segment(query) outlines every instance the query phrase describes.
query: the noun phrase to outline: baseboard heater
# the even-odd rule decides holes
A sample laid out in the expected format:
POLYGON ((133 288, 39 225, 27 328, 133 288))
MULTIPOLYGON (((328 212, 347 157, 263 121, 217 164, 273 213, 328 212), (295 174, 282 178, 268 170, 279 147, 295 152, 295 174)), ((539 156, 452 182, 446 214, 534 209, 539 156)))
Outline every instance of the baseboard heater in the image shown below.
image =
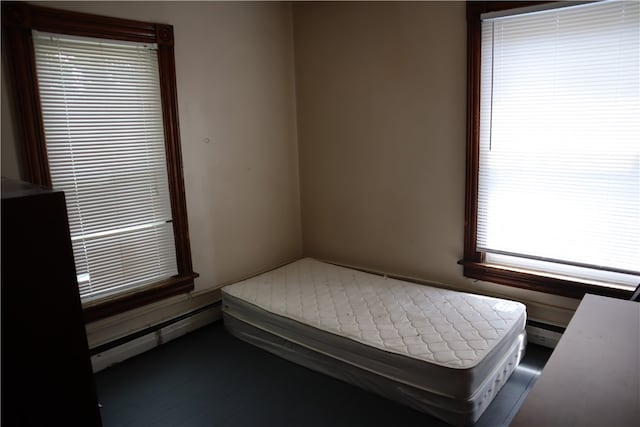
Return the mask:
POLYGON ((527 339, 529 343, 535 344, 554 349, 565 330, 564 328, 554 325, 544 323, 528 319, 526 327, 527 335, 527 339))
POLYGON ((172 340, 222 318, 222 303, 218 301, 151 326, 90 349, 91 360, 94 373, 98 372, 120 362, 172 340))

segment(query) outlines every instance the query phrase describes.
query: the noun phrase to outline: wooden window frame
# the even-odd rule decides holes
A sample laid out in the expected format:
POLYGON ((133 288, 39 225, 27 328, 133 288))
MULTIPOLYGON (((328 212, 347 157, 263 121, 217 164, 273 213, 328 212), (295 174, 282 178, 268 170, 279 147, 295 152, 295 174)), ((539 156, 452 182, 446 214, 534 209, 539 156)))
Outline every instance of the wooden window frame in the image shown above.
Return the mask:
POLYGON ((22 3, 2 2, 3 46, 6 54, 16 125, 16 137, 21 148, 23 180, 50 188, 52 186, 47 155, 32 36, 32 30, 72 35, 157 44, 166 159, 175 244, 178 275, 154 284, 93 302, 85 303, 83 307, 86 322, 90 322, 142 306, 165 298, 192 291, 197 273, 193 272, 188 228, 179 131, 173 29, 171 25, 144 22, 55 9, 22 3))
POLYGON ((480 115, 481 39, 481 14, 535 5, 549 2, 539 1, 503 1, 467 1, 467 141, 466 164, 465 216, 464 258, 459 262, 463 267, 463 273, 465 277, 536 291, 580 299, 587 293, 627 299, 632 295, 631 291, 568 279, 550 274, 537 273, 511 268, 487 264, 483 262, 483 254, 476 248, 477 228, 480 115))

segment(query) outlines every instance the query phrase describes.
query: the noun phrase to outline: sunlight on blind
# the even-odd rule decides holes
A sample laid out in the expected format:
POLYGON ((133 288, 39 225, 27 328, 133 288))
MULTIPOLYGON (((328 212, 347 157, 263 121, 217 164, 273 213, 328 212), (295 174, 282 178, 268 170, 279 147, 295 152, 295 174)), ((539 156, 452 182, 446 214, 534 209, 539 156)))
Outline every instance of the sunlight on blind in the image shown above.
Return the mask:
POLYGON ((609 1, 484 20, 482 24, 480 155, 477 246, 480 251, 541 260, 602 270, 640 274, 640 2, 609 1))
POLYGON ((155 47, 139 44, 34 32, 34 43, 48 159, 54 188, 65 191, 77 273, 81 296, 85 300, 93 299, 154 282, 176 275, 177 271, 166 165, 157 58, 155 47))

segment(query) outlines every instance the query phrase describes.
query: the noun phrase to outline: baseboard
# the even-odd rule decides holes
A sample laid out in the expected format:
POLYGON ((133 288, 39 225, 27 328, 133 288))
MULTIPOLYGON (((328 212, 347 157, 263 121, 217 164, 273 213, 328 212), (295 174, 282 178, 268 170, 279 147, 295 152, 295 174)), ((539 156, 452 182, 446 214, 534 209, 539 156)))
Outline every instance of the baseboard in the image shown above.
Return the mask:
POLYGON ((550 348, 555 348, 565 329, 552 325, 550 325, 531 320, 527 322, 526 328, 527 334, 527 339, 529 343, 535 344, 550 348))
POLYGON ((218 320, 222 318, 221 304, 217 303, 195 311, 145 329, 137 333, 119 339, 115 342, 106 344, 97 349, 93 349, 91 359, 93 372, 96 373, 123 361, 159 346, 218 320))

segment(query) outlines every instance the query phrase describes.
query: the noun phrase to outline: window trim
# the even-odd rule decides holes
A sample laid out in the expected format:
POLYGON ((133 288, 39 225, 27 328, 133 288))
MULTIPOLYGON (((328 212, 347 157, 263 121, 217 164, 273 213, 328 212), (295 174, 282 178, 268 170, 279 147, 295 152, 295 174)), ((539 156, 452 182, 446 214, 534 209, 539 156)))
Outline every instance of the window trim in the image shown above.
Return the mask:
POLYGON ((633 293, 627 290, 613 287, 606 287, 554 275, 530 272, 517 269, 487 264, 483 262, 483 254, 476 249, 477 226, 480 118, 481 34, 481 14, 542 4, 549 1, 481 1, 483 2, 467 1, 466 5, 467 23, 467 138, 466 161, 465 206, 464 258, 459 262, 463 267, 463 275, 470 278, 520 288, 568 297, 581 299, 587 293, 626 299, 633 293))
POLYGON ((166 280, 132 291, 84 304, 83 308, 86 322, 90 322, 148 304, 169 297, 194 290, 193 280, 199 275, 193 272, 189 238, 179 130, 173 30, 171 25, 137 21, 62 10, 20 3, 2 3, 3 42, 6 54, 16 122, 16 136, 22 149, 22 176, 27 181, 50 188, 52 184, 49 170, 35 62, 35 56, 32 37, 32 30, 82 36, 158 44, 158 59, 167 170, 174 232, 178 275, 166 280))

